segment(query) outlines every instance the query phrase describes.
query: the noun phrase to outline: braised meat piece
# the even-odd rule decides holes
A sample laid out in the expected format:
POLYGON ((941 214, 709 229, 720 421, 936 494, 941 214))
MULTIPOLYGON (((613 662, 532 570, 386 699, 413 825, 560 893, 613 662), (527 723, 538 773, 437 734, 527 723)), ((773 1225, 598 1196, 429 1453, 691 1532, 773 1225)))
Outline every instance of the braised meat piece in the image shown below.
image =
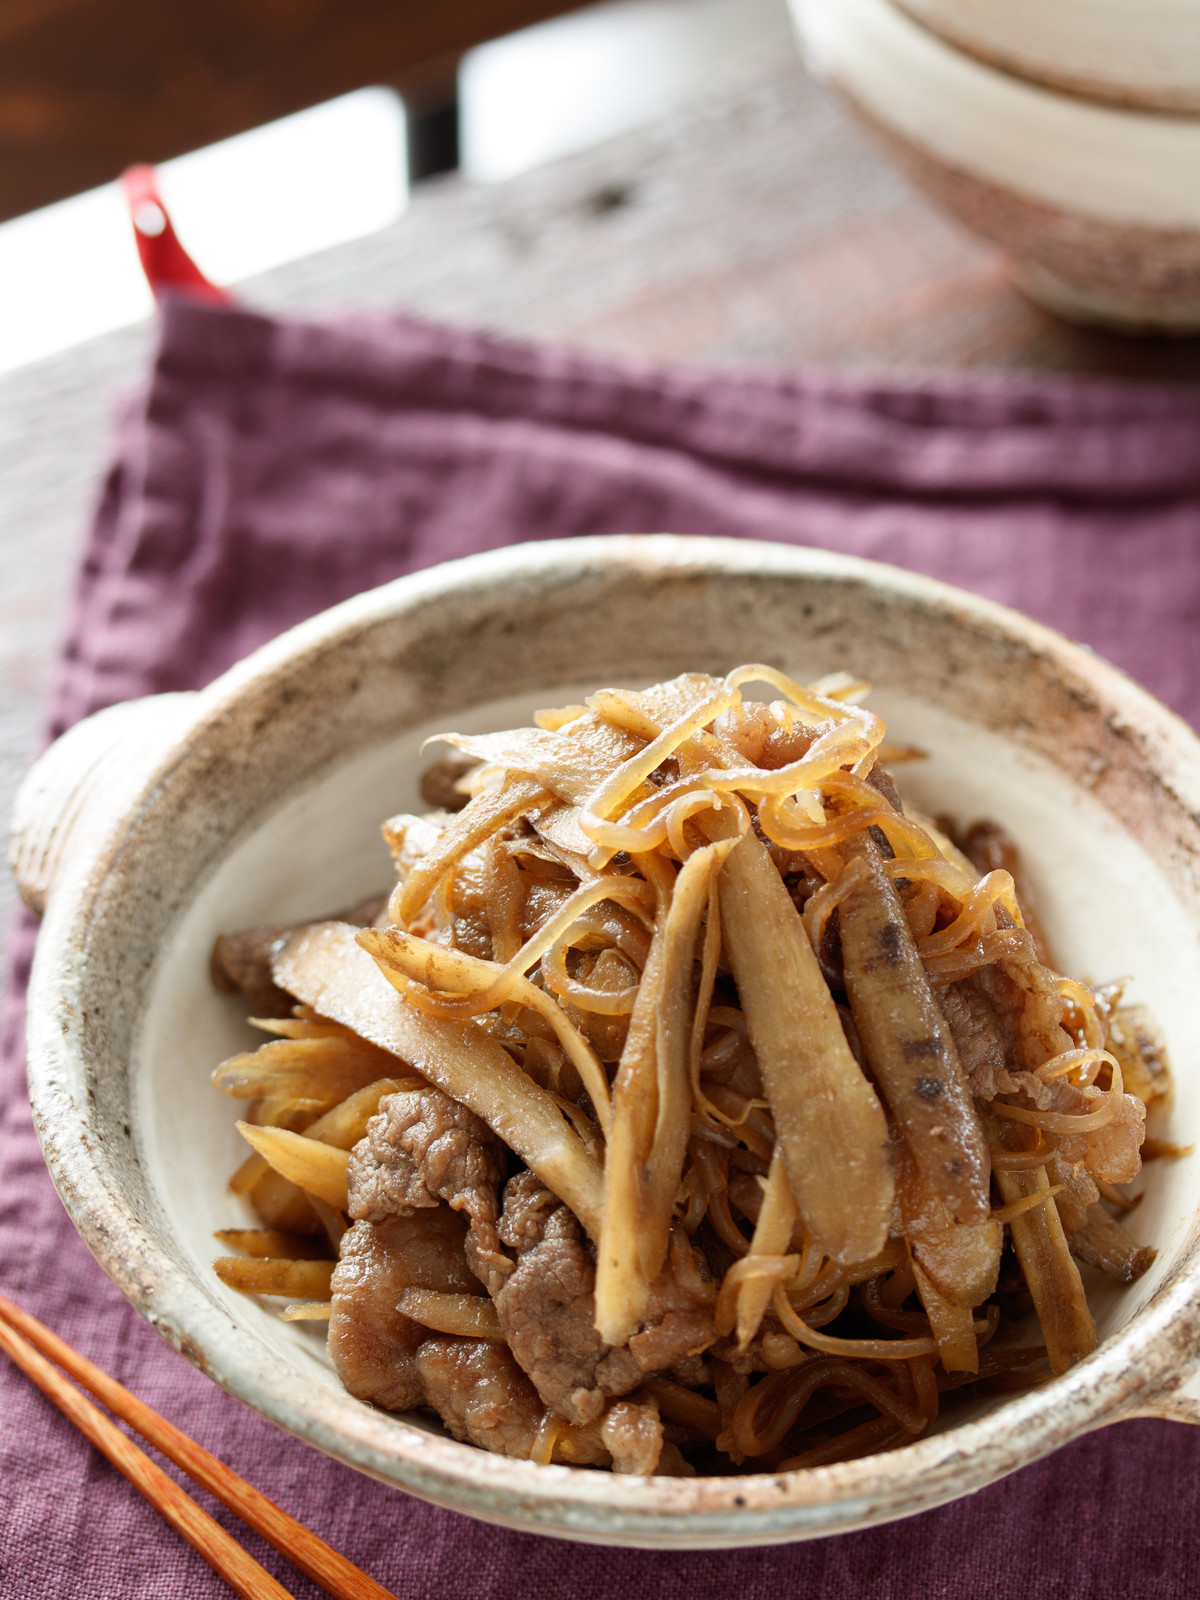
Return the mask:
MULTIPOLYGON (((1058 1150, 1067 1161, 1083 1164, 1093 1176, 1112 1185, 1132 1182, 1141 1170, 1141 1147, 1144 1139, 1146 1112, 1143 1102, 1134 1095, 1122 1094, 1118 1099, 1113 1117, 1106 1125, 1083 1134, 1057 1135, 1052 1138, 1058 1150)), ((1072 1115, 1083 1115, 1095 1108, 1093 1102, 1081 1091, 1058 1079, 1055 1083, 1054 1110, 1072 1115)))
POLYGON ((242 993, 255 1014, 262 1017, 286 1017, 292 1014, 295 1000, 274 982, 271 971, 271 953, 276 943, 292 930, 286 925, 262 925, 217 937, 210 960, 210 977, 215 988, 226 993, 242 993))
POLYGON ((348 1171, 349 1207, 352 1218, 372 1220, 434 1206, 442 1199, 474 1221, 495 1222, 498 1214, 497 1190, 505 1172, 505 1148, 481 1119, 433 1086, 400 1091, 381 1100, 379 1113, 370 1120, 366 1137, 352 1151, 348 1171))
POLYGON ((610 1349, 594 1329, 594 1264, 574 1215, 543 1187, 531 1171, 513 1177, 506 1189, 499 1237, 517 1253, 517 1266, 494 1297, 502 1327, 518 1363, 528 1373, 544 1403, 572 1422, 587 1423, 599 1419, 608 1397, 627 1394, 640 1384, 643 1374, 627 1348, 610 1349))
POLYGON ((511 1261, 501 1248, 495 1229, 499 1210, 498 1191, 506 1166, 507 1150, 481 1119, 433 1086, 402 1091, 381 1100, 379 1113, 369 1122, 367 1135, 352 1151, 348 1168, 349 1212, 353 1218, 374 1220, 424 1209, 444 1201, 471 1220, 465 1253, 477 1278, 492 1292, 511 1272, 511 1261))
POLYGON ((389 1231, 404 1218, 378 1224, 359 1222, 343 1236, 339 1261, 332 1278, 332 1309, 327 1346, 341 1381, 352 1395, 388 1410, 405 1410, 420 1404, 423 1392, 413 1359, 426 1331, 396 1310, 400 1292, 412 1284, 400 1254, 389 1246, 389 1231))
MULTIPOLYGON (((493 1295, 503 1330, 518 1363, 531 1378, 542 1400, 564 1418, 579 1424, 597 1421, 609 1399, 633 1392, 649 1372, 663 1370, 710 1343, 714 1335, 707 1289, 693 1258, 680 1275, 673 1260, 653 1287, 647 1328, 622 1347, 608 1347, 594 1328, 594 1262, 575 1216, 545 1188, 531 1171, 513 1177, 506 1187, 498 1236, 517 1256, 516 1267, 493 1295), (701 1290, 688 1281, 687 1266, 701 1290)), ((678 1248, 692 1254, 685 1238, 678 1248)))
MULTIPOLYGON (((529 1459, 547 1413, 530 1382, 506 1346, 497 1341, 441 1337, 425 1340, 416 1356, 416 1366, 427 1404, 436 1411, 453 1437, 516 1459, 529 1459)), ((619 1401, 597 1422, 584 1426, 559 1425, 554 1432, 553 1460, 579 1466, 610 1466, 617 1472, 650 1476, 658 1469, 663 1452, 663 1430, 656 1401, 649 1397, 619 1401)), ((671 1452, 673 1470, 679 1470, 678 1452, 671 1452)))
POLYGON ((991 966, 939 990, 937 995, 975 1098, 985 1101, 1024 1090, 1041 1109, 1050 1109, 1055 1090, 1037 1078, 1031 1069, 1062 1049, 1070 1048, 1070 1040, 1047 1015, 1031 1024, 1024 1022, 1028 992, 1001 966, 991 966))
MULTIPOLYGON (((271 968, 272 950, 278 942, 304 924, 267 924, 217 937, 210 959, 210 977, 215 988, 223 992, 243 994, 257 1017, 291 1017, 295 998, 275 984, 271 968)), ((371 926, 386 904, 386 895, 376 895, 349 909, 314 921, 335 920, 363 927, 371 926)))
POLYGON ((503 1207, 498 1230, 501 1241, 519 1257, 539 1244, 545 1236, 547 1226, 555 1211, 565 1209, 560 1201, 531 1170, 525 1169, 514 1175, 504 1187, 503 1207))
POLYGON ((986 998, 968 980, 954 983, 934 993, 951 1031, 963 1069, 976 1096, 985 1099, 994 1098, 998 1076, 1006 1071, 1006 1046, 995 1011, 986 998))
POLYGON ((464 1257, 465 1222, 444 1204, 415 1216, 389 1216, 378 1223, 358 1221, 342 1238, 340 1258, 332 1279, 333 1308, 327 1346, 343 1384, 355 1396, 389 1410, 409 1409, 422 1403, 423 1392, 414 1362, 415 1352, 428 1331, 395 1310, 401 1291, 416 1286, 448 1293, 474 1292, 477 1287, 464 1257))
MULTIPOLYGON (((1072 1047, 1072 1041, 1061 1026, 1062 1001, 1051 974, 1034 959, 1023 959, 987 964, 971 976, 952 984, 939 997, 955 1008, 966 1002, 976 1051, 986 1049, 993 1060, 998 1043, 1005 1066, 1014 1071, 1035 1070, 1052 1056, 1072 1047), (995 1037, 989 1045, 982 1042, 989 1028, 995 1037)), ((1032 957, 1032 942, 1027 934, 1029 953, 1032 957)), ((959 1012, 960 1024, 965 1013, 959 1012)), ((964 1059, 964 1069, 971 1072, 964 1059)))
POLYGON ((414 1364, 425 1400, 438 1414, 452 1435, 485 1449, 518 1459, 528 1459, 545 1411, 528 1379, 517 1365, 508 1349, 498 1341, 440 1337, 425 1339, 414 1364))
MULTIPOLYGON (((988 1102, 1000 1095, 1022 1094, 1040 1110, 1075 1116, 1085 1115, 1093 1108, 1090 1096, 1061 1078, 1042 1081, 1032 1069, 1072 1044, 1057 1022, 1058 998, 1049 994, 1045 969, 1022 966, 1013 972, 991 965, 939 992, 939 999, 975 1097, 988 1102)), ((1119 1100, 1110 1123, 1082 1134, 1060 1133, 1050 1139, 1067 1162, 1082 1163, 1093 1175, 1111 1183, 1131 1182, 1141 1168, 1140 1148, 1144 1134, 1145 1106, 1136 1096, 1125 1094, 1119 1100)))
POLYGON ((717 1297, 717 1284, 713 1282, 707 1260, 682 1229, 672 1229, 668 1259, 663 1271, 651 1286, 644 1327, 629 1340, 629 1349, 644 1375, 667 1371, 707 1348, 715 1338, 713 1315, 717 1297))
POLYGON ((419 787, 421 800, 432 809, 453 813, 461 811, 468 802, 469 796, 458 786, 461 780, 480 764, 474 757, 448 756, 433 762, 422 774, 419 787))
POLYGON ((663 1429, 657 1404, 653 1399, 621 1400, 614 1404, 600 1421, 600 1435, 612 1458, 612 1470, 618 1473, 646 1476, 653 1475, 658 1468, 663 1454, 663 1429))

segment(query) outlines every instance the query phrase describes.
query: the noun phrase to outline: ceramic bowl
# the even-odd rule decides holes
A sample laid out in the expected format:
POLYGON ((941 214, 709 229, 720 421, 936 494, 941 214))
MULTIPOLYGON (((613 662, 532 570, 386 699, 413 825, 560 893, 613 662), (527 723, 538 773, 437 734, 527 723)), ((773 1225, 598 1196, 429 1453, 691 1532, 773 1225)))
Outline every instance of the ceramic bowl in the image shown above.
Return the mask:
POLYGON ((525 545, 431 570, 355 598, 281 637, 201 692, 128 703, 79 726, 49 751, 27 780, 17 806, 12 856, 27 901, 45 908, 30 990, 29 1067, 33 1110, 51 1173, 83 1237, 121 1290, 177 1349, 231 1392, 289 1431, 354 1467, 437 1504, 512 1527, 606 1544, 693 1548, 777 1543, 865 1527, 967 1494, 1099 1425, 1142 1414, 1200 1420, 1197 1157, 1153 1165, 1131 1227, 1160 1250, 1154 1267, 1131 1288, 1101 1287, 1092 1299, 1103 1341, 1091 1358, 1038 1390, 960 1412, 944 1430, 898 1452, 792 1475, 648 1480, 503 1459, 450 1440, 425 1418, 391 1416, 353 1400, 338 1384, 317 1333, 223 1287, 211 1272, 212 1230, 241 1220, 225 1181, 240 1157, 234 1106, 207 1085, 212 1064, 249 1042, 240 1004, 208 987, 207 954, 218 930, 319 915, 382 887, 391 877, 378 820, 414 803, 422 739, 436 729, 497 727, 598 684, 642 684, 689 668, 717 672, 761 659, 805 677, 844 667, 870 678, 893 735, 925 747, 929 760, 905 769, 911 798, 928 809, 997 818, 1016 835, 1036 879, 1048 928, 1068 969, 1098 977, 1129 973, 1166 1028, 1179 1078, 1168 1136, 1190 1142, 1200 1127, 1200 745, 1183 724, 1108 664, 1020 616, 926 579, 850 558, 750 542, 646 536, 525 545))
POLYGON ((1200 9, 1193 0, 1043 0, 899 0, 903 8, 947 40, 1009 72, 1101 102, 1171 111, 1200 111, 1200 9))
MULTIPOLYGON (((1005 250, 1014 282, 1033 299, 1066 317, 1133 330, 1186 333, 1200 328, 1200 117, 1104 104, 1022 79, 954 45, 890 0, 790 0, 807 51, 817 69, 832 78, 914 181, 967 228, 1005 250)), ((911 7, 941 24, 982 27, 998 8, 915 0, 911 7)), ((1030 8, 1023 6, 992 29, 1008 40, 1037 38, 1019 24, 1030 8)), ((1190 51, 1178 68, 1200 79, 1200 64, 1190 51)), ((1189 4, 1191 26, 1200 39, 1199 12, 1189 4)), ((1048 18, 1058 10, 1053 4, 1039 8, 1048 18)))

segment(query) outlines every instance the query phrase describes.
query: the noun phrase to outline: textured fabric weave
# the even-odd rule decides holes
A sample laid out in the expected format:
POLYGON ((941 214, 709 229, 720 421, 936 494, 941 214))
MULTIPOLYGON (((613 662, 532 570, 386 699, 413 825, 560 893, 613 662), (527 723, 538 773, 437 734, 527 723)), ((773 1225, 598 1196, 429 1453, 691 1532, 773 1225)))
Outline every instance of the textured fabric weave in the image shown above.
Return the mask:
MULTIPOLYGON (((127 411, 85 555, 48 721, 52 732, 121 697, 201 685, 279 630, 357 591, 434 562, 516 541, 602 532, 665 531, 777 539, 887 560, 1007 602, 1089 644, 1136 676, 1194 724, 1200 721, 1200 401, 1194 393, 1051 381, 893 380, 634 369, 397 318, 310 326, 176 301, 164 313, 161 348, 145 395, 127 411)), ((881 1530, 778 1549, 702 1554, 601 1551, 497 1530, 421 1504, 310 1451, 232 1400, 173 1353, 117 1294, 76 1236, 42 1166, 24 1095, 21 1000, 35 928, 26 918, 13 937, 4 1023, 0 1147, 0 1286, 403 1597, 549 1597, 794 1600, 1006 1600, 1193 1596, 1200 1592, 1200 1431, 1146 1420, 1108 1428, 962 1503, 881 1530)), ((7 1364, 0 1365, 0 1595, 12 1600, 225 1595, 224 1585, 7 1364)), ((319 1592, 248 1534, 249 1547, 300 1597, 319 1592)))

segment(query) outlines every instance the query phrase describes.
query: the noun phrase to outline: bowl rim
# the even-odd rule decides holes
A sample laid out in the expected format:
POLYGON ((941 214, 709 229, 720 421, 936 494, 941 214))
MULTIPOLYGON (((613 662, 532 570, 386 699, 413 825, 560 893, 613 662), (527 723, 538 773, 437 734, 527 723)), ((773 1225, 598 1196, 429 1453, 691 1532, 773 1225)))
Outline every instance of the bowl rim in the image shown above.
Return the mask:
POLYGON ((1200 112, 1155 110, 1085 98, 1029 77, 1019 77, 955 44, 907 8, 904 0, 788 0, 803 43, 819 70, 839 84, 883 126, 946 166, 1065 213, 1120 226, 1190 234, 1200 227, 1200 203, 1193 178, 1200 149, 1200 112))
POLYGON ((46 911, 29 987, 28 1075, 37 1132, 55 1185, 84 1240, 118 1287, 175 1348, 219 1383, 281 1427, 351 1466, 442 1506, 529 1531, 607 1544, 694 1548, 766 1544, 841 1532, 914 1514, 976 1490, 1106 1422, 1135 1413, 1186 1381, 1200 1343, 1200 1265, 1196 1222, 1179 1250, 1178 1264, 1148 1303, 1077 1368, 988 1414, 893 1453, 796 1474, 684 1479, 637 1479, 509 1460, 433 1434, 332 1391, 298 1399, 285 1372, 246 1375, 242 1334, 226 1311, 202 1300, 187 1272, 156 1243, 125 1195, 110 1188, 94 1152, 80 1030, 68 1024, 86 991, 91 908, 109 874, 120 873, 121 840, 139 817, 235 726, 237 714, 284 676, 318 667, 321 656, 385 622, 460 591, 558 574, 569 579, 597 570, 718 576, 729 573, 843 580, 888 593, 1021 647, 1080 684, 1124 726, 1147 731, 1158 780, 1200 816, 1200 742, 1185 723, 1110 663, 1014 611, 941 582, 884 564, 800 546, 679 535, 611 535, 511 546, 412 574, 349 599, 277 637, 199 692, 118 819, 66 868, 46 911))
POLYGON ((1194 8, 1179 5, 1176 0, 1139 0, 1122 8, 1107 6, 1101 14, 1091 0, 1058 0, 1053 8, 1028 0, 975 0, 968 9, 956 0, 896 0, 905 11, 944 40, 1004 72, 1080 98, 1136 108, 1194 111, 1200 106, 1200 76, 1195 51, 1200 23, 1194 8))

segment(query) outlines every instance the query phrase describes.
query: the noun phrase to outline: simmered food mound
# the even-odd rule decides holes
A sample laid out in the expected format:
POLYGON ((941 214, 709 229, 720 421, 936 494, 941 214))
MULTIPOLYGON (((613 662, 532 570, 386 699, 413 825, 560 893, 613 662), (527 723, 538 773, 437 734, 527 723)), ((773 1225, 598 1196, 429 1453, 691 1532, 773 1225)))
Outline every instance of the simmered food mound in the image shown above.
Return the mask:
POLYGON ((845 676, 809 688, 755 665, 718 679, 691 673, 641 692, 606 690, 510 732, 445 738, 463 754, 429 772, 422 792, 440 809, 384 824, 400 879, 390 897, 318 924, 250 930, 217 941, 213 978, 275 1016, 257 1023, 276 1038, 216 1069, 216 1086, 251 1103, 242 1129, 255 1151, 233 1179, 264 1225, 218 1235, 246 1255, 216 1262, 227 1284, 295 1300, 283 1316, 328 1318, 330 1354, 351 1393, 385 1409, 432 1408, 456 1437, 510 1456, 640 1473, 792 1470, 892 1448, 920 1437, 954 1393, 1031 1385, 1085 1357, 1097 1338, 1077 1261, 1131 1281, 1154 1259, 1115 1219, 1140 1165, 1147 1106, 1168 1090, 1165 1051, 1146 1012, 1054 971, 1008 838, 987 822, 962 837, 905 809, 886 769, 885 727, 845 676), (777 700, 745 700, 745 684, 765 684, 777 700), (1033 1310, 1043 1343, 1022 1338, 1033 1310))

